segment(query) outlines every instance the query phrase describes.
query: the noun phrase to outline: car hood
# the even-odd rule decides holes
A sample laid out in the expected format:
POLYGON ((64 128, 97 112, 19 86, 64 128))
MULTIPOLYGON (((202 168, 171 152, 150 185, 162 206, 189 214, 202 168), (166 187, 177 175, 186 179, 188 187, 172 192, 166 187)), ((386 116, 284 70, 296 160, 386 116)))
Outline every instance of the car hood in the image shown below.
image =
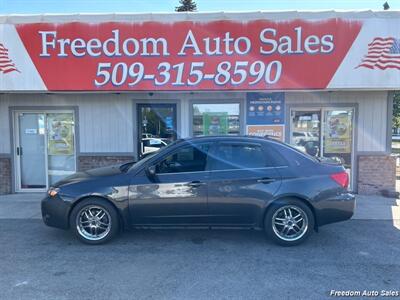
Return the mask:
POLYGON ((101 177, 116 175, 123 173, 132 165, 135 163, 133 161, 128 163, 120 164, 104 167, 92 169, 85 171, 75 173, 59 181, 52 186, 56 188, 64 185, 86 181, 92 180, 101 177))

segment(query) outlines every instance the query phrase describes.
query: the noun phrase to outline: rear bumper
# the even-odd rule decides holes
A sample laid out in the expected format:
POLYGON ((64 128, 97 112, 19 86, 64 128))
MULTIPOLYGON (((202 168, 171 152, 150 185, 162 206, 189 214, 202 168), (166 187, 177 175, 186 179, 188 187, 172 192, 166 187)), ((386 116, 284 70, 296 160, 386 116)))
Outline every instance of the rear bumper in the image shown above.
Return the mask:
POLYGON ((47 226, 55 227, 63 229, 69 229, 69 223, 68 219, 70 207, 70 202, 64 201, 58 194, 54 197, 47 196, 42 200, 41 205, 42 218, 44 222, 47 226))
POLYGON ((348 220, 353 216, 355 208, 356 202, 354 194, 347 193, 342 193, 325 200, 320 201, 315 204, 316 216, 317 225, 320 226, 332 223, 348 220))

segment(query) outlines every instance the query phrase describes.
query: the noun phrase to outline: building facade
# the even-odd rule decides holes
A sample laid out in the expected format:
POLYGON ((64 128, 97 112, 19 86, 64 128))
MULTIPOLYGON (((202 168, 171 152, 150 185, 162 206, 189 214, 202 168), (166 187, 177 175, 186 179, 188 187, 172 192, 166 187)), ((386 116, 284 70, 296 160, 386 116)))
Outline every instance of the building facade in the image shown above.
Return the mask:
POLYGON ((351 189, 360 193, 378 193, 395 190, 395 159, 391 154, 391 120, 394 90, 400 87, 400 33, 400 12, 287 12, 160 14, 1 16, 0 24, 0 193, 44 191, 55 182, 77 171, 136 160, 167 145, 175 139, 202 135, 225 134, 244 134, 269 136, 291 144, 310 155, 343 163, 351 178, 351 189))

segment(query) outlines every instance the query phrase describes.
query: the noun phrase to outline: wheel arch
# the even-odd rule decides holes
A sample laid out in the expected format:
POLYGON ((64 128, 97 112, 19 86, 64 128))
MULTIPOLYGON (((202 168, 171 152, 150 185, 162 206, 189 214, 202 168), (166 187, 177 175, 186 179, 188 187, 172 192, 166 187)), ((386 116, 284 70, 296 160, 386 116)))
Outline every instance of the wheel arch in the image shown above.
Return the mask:
POLYGON ((315 209, 308 199, 305 198, 298 195, 284 195, 286 196, 281 196, 275 199, 268 204, 264 210, 262 219, 261 228, 265 227, 264 226, 265 218, 269 210, 275 205, 281 201, 289 200, 290 199, 300 201, 308 207, 311 211, 313 215, 314 219, 314 230, 318 232, 318 221, 315 209))
POLYGON ((116 212, 118 216, 120 228, 123 229, 124 229, 126 225, 126 221, 122 215, 121 212, 115 204, 115 203, 106 197, 101 195, 86 195, 84 196, 83 196, 74 201, 70 208, 68 215, 68 226, 70 229, 70 220, 71 214, 74 209, 78 204, 87 199, 94 198, 100 199, 103 200, 112 205, 116 212))

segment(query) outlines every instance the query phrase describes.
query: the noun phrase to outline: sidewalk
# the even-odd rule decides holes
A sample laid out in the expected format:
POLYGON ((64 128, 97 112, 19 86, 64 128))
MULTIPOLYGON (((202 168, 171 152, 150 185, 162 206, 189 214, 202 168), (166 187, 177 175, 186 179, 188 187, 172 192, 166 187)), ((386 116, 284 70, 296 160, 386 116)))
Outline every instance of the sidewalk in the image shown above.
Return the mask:
POLYGON ((18 194, 0 195, 0 219, 41 219, 41 209, 40 205, 41 199, 45 197, 45 193, 20 193, 18 194))
POLYGON ((393 220, 393 226, 400 229, 400 200, 392 198, 388 198, 380 196, 370 196, 356 195, 356 209, 354 215, 352 219, 361 220, 393 220))
MULTIPOLYGON (((400 224, 400 201, 392 198, 387 198, 380 196, 366 196, 356 195, 357 201, 355 213, 352 219, 363 220, 396 220, 396 224, 400 224)), ((0 219, 41 219, 40 204, 40 200, 46 195, 43 193, 19 193, 21 194, 0 195, 0 219)))

